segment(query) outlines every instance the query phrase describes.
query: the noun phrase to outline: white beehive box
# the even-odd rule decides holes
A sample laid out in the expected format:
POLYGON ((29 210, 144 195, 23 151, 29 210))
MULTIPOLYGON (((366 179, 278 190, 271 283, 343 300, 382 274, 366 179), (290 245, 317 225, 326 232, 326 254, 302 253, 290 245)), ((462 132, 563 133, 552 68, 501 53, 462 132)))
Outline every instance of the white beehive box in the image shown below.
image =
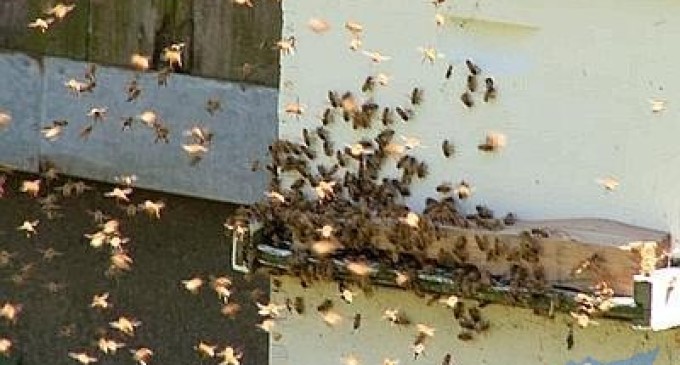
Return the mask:
POLYGON ((680 267, 669 267, 653 271, 650 276, 638 275, 634 277, 636 284, 636 295, 638 303, 642 304, 646 311, 646 323, 652 330, 657 331, 680 326, 680 267))

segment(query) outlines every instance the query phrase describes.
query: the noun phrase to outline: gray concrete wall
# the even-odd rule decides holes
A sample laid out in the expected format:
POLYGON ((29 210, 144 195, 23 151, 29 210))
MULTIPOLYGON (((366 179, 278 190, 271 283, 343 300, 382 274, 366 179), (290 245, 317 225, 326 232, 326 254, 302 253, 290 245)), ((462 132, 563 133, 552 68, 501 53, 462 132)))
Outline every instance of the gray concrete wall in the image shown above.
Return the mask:
POLYGON ((0 163, 15 165, 19 170, 36 172, 40 158, 52 161, 66 174, 113 183, 115 175, 136 174, 139 178, 137 186, 166 192, 246 204, 260 199, 266 186, 266 173, 262 170, 251 172, 251 163, 266 156, 267 146, 278 134, 277 109, 278 90, 272 88, 203 79, 184 75, 171 75, 167 87, 158 87, 155 73, 146 73, 140 77, 141 96, 133 102, 126 102, 126 85, 135 73, 112 67, 98 67, 95 92, 76 97, 68 92, 63 83, 72 78, 84 80, 87 63, 55 58, 33 59, 22 54, 0 53, 0 107, 11 112, 13 120, 9 128, 0 132, 0 163), (183 133, 196 124, 205 125, 215 134, 211 149, 201 162, 192 167, 180 145, 187 141, 183 133), (155 143, 153 130, 137 122, 131 130, 121 131, 122 117, 135 116, 146 110, 154 110, 170 129, 170 143, 155 143), (70 122, 60 138, 54 141, 44 140, 39 129, 56 119, 66 119, 70 122), (103 122, 96 124, 88 139, 79 138, 80 130, 92 122, 86 113, 93 107, 108 107, 108 114, 103 122), (204 109, 208 98, 219 98, 223 109, 212 116, 204 109))

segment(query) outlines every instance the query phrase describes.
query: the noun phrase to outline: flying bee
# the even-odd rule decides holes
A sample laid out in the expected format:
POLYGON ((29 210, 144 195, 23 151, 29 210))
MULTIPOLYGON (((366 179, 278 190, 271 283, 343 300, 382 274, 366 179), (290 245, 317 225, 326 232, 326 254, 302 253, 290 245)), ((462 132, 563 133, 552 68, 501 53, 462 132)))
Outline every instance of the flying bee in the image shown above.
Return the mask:
POLYGON ((361 90, 365 93, 369 92, 373 92, 375 87, 376 81, 374 77, 372 76, 368 76, 365 80, 362 86, 361 90))
POLYGON ((333 123, 334 119, 334 117, 332 113, 332 109, 331 108, 327 108, 324 112, 323 116, 322 117, 322 123, 325 127, 326 126, 329 124, 333 123))
POLYGON ((453 189, 450 183, 442 183, 436 187, 436 191, 443 194, 447 194, 451 192, 453 189))
POLYGON ((481 74, 481 68, 472 62, 472 60, 468 59, 465 62, 469 70, 472 75, 478 75, 480 72, 481 74))
POLYGON ((329 91, 328 94, 328 98, 330 103, 333 108, 337 108, 341 106, 341 101, 336 92, 332 91, 329 91))
POLYGON ((499 151, 503 147, 504 147, 506 143, 506 139, 505 135, 499 133, 491 132, 487 134, 484 142, 478 145, 478 150, 486 152, 494 152, 499 151))
POLYGON ((393 114, 390 108, 386 106, 383 110, 382 117, 382 122, 384 126, 388 126, 394 124, 394 119, 393 114))
POLYGON ((467 87, 470 92, 476 92, 478 88, 478 86, 477 77, 474 75, 468 75, 467 80, 467 87))
POLYGON ((496 99, 497 95, 497 90, 494 84, 494 80, 491 78, 486 78, 485 81, 486 86, 486 90, 484 96, 484 100, 485 102, 489 102, 489 100, 493 100, 496 99))
POLYGON ((396 110, 397 112, 404 122, 409 121, 413 116, 413 111, 410 109, 403 109, 400 107, 396 107, 396 110))
POLYGON ((474 100, 472 99, 472 95, 468 92, 470 91, 466 91, 461 95, 460 99, 463 104, 467 107, 470 108, 474 106, 474 100))
POLYGON ((449 80, 452 77, 453 73, 453 65, 449 65, 445 73, 445 79, 449 80))
POLYGON ((83 139, 86 139, 90 135, 92 131, 94 126, 93 124, 89 124, 82 129, 81 130, 79 134, 79 137, 83 139))
POLYGON ((454 145, 449 142, 449 140, 444 140, 442 144, 442 151, 445 157, 448 158, 452 156, 454 154, 455 150, 455 149, 454 145))
POLYGON ((423 97, 423 90, 417 87, 416 87, 412 90, 410 100, 411 98, 411 103, 414 105, 419 105, 422 103, 423 97))

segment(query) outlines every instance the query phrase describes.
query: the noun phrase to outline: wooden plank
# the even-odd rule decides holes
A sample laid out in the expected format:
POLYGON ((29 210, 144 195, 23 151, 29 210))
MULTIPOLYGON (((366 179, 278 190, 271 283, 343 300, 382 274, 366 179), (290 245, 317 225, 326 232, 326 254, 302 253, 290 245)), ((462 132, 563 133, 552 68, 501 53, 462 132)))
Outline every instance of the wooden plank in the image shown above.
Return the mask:
POLYGON ((279 52, 271 48, 281 36, 282 14, 280 2, 265 0, 254 1, 254 7, 250 8, 237 5, 230 1, 210 0, 194 0, 193 13, 194 26, 193 49, 194 64, 192 74, 238 81, 244 81, 243 73, 245 63, 252 66, 252 73, 246 77, 245 81, 270 86, 277 86, 279 77, 279 52))
POLYGON ((88 30, 90 6, 89 0, 76 0, 68 3, 77 5, 64 19, 51 24, 47 32, 43 33, 35 29, 28 28, 28 24, 37 18, 46 18, 44 12, 54 1, 46 0, 5 0, 0 3, 0 47, 19 50, 29 53, 61 57, 66 57, 81 60, 86 59, 88 54, 88 30))
POLYGON ((154 48, 154 44, 159 22, 159 4, 163 5, 161 0, 91 0, 91 33, 89 51, 91 61, 109 65, 129 65, 130 56, 134 53, 141 53, 147 55, 152 55, 154 48))
MULTIPOLYGON (((504 258, 529 241, 536 242, 540 248, 539 263, 544 269, 547 283, 583 291, 590 291, 595 283, 604 280, 613 288, 617 295, 633 296, 633 276, 639 273, 639 259, 635 253, 622 250, 618 246, 635 241, 654 241, 658 243, 658 255, 670 248, 670 241, 667 233, 628 225, 613 221, 600 219, 566 219, 547 221, 523 221, 499 231, 468 229, 453 227, 444 228, 442 236, 427 247, 426 255, 431 258, 438 258, 442 250, 453 254, 456 242, 466 241, 465 250, 469 256, 467 261, 495 275, 507 273, 515 262, 504 258), (483 249, 478 245, 476 237, 490 243, 492 248, 497 240, 503 249, 502 259, 489 262, 487 254, 489 248, 483 249), (576 268, 595 254, 603 260, 599 264, 576 274, 576 268), (550 235, 546 238, 528 236, 524 233, 538 227, 550 235)), ((388 238, 387 231, 374 241, 379 248, 390 249, 394 247, 388 238)), ((523 265, 531 269, 533 266, 525 260, 519 260, 523 265)))

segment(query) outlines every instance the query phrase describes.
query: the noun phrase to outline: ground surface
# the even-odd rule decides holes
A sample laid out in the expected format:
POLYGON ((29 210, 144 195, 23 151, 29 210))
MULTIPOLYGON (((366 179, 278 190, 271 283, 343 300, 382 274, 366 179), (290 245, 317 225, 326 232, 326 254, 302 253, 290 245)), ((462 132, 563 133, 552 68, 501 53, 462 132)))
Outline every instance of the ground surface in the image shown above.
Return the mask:
MULTIPOLYGON (((30 177, 14 173, 9 176, 4 197, 0 199, 0 250, 16 254, 7 265, 0 265, 0 306, 6 302, 22 303, 23 309, 15 326, 0 317, 0 337, 10 338, 24 357, 24 364, 44 364, 77 363, 67 357, 69 351, 85 351, 99 359, 99 364, 133 364, 128 348, 149 347, 155 352, 151 364, 185 364, 218 363, 217 359, 201 359, 193 347, 200 341, 222 346, 231 345, 244 351, 243 364, 268 364, 268 336, 255 326, 258 317, 252 294, 253 289, 260 288, 262 302, 268 302, 268 281, 258 277, 247 278, 228 270, 229 238, 224 235, 223 221, 236 208, 231 205, 135 190, 131 197, 134 203, 140 203, 147 199, 165 201, 167 207, 158 221, 142 214, 131 217, 102 194, 112 188, 107 185, 94 185, 96 189, 76 198, 59 198, 63 217, 49 220, 41 210, 39 202, 17 191, 21 181, 30 177), (131 240, 132 271, 113 278, 103 275, 109 264, 107 249, 96 250, 82 234, 95 232, 99 229, 87 211, 98 209, 121 220, 121 232, 131 240), (214 291, 206 284, 196 296, 182 288, 180 281, 197 275, 207 279, 209 275, 227 275, 235 279, 233 300, 242 305, 242 312, 232 319, 220 314, 221 305, 214 291), (142 324, 133 337, 127 337, 110 328, 107 323, 125 315, 141 320, 142 324), (102 334, 125 342, 129 347, 113 355, 105 355, 96 348, 96 341, 102 334), (98 311, 90 308, 92 295, 110 291, 111 310, 98 311), (23 221, 40 219, 36 236, 28 238, 16 229, 23 221), (63 254, 46 261, 40 251, 51 247, 63 254), (55 293, 49 290, 50 282, 65 286, 55 293)), ((43 189, 42 197, 66 180, 62 179, 52 183, 50 189, 43 189)))

